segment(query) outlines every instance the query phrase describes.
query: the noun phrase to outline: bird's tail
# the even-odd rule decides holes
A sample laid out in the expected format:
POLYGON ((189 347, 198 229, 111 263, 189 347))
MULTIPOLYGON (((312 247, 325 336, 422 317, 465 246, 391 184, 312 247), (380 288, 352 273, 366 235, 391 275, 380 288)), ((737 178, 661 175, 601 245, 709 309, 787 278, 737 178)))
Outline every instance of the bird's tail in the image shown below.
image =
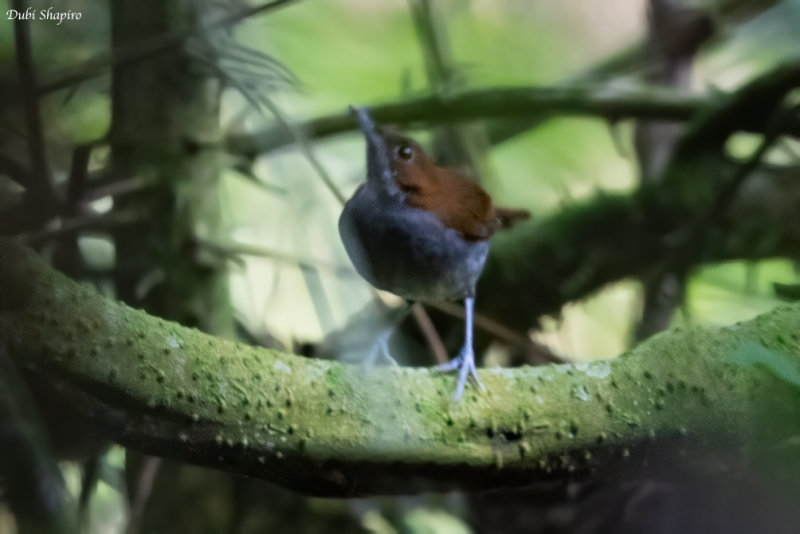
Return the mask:
POLYGON ((503 229, 508 229, 513 227, 513 225, 520 221, 528 220, 531 216, 529 211, 521 209, 496 208, 495 213, 500 223, 500 227, 503 229))

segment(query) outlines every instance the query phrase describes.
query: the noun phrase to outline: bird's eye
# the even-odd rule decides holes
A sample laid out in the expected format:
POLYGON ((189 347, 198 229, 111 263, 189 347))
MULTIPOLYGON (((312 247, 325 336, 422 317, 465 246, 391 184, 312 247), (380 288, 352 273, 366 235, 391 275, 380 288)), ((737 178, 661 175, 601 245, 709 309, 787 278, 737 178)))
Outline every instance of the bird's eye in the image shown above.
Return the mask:
POLYGON ((397 148, 397 153, 398 157, 404 160, 410 160, 413 155, 413 150, 411 146, 407 145, 402 145, 397 148))

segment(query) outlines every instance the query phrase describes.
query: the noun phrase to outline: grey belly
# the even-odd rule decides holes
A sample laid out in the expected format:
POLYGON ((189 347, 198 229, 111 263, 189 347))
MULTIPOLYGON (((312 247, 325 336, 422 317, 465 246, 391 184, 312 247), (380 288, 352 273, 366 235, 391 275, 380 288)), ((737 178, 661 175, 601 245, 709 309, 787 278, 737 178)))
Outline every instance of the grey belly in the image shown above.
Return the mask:
POLYGON ((432 302, 458 300, 474 295, 475 286, 483 268, 489 248, 488 241, 469 242, 462 239, 454 230, 445 228, 430 212, 406 207, 391 207, 379 213, 373 204, 359 205, 355 196, 345 207, 339 221, 339 231, 348 254, 357 271, 375 287, 389 291, 407 299, 432 302))

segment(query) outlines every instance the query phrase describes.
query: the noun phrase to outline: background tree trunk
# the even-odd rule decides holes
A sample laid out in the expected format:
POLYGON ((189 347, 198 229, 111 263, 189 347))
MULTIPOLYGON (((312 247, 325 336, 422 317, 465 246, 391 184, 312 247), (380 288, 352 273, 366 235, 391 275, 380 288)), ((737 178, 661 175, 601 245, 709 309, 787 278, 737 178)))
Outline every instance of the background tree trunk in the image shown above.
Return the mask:
MULTIPOLYGON (((204 249, 199 243, 204 238, 219 238, 222 233, 219 194, 221 163, 219 117, 221 86, 182 46, 175 50, 144 60, 117 66, 113 71, 112 155, 114 172, 120 180, 135 177, 148 185, 141 192, 123 197, 115 208, 132 216, 134 222, 119 227, 114 233, 116 252, 116 287, 119 299, 163 317, 230 339, 234 337, 234 326, 225 267, 226 259, 204 249)), ((183 0, 121 0, 112 4, 112 28, 114 49, 120 51, 136 43, 198 23, 201 3, 183 0)))

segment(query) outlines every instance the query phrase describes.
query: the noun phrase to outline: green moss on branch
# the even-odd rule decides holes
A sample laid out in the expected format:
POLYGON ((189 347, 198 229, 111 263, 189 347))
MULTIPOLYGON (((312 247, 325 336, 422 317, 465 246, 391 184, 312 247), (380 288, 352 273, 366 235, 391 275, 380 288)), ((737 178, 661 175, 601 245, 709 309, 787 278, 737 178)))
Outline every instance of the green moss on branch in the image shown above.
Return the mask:
POLYGON ((233 344, 156 318, 111 301, 49 269, 35 254, 8 241, 0 241, 0 337, 21 369, 50 384, 115 439, 142 451, 260 477, 312 494, 341 495, 413 491, 421 479, 438 487, 486 488, 533 480, 565 480, 622 464, 633 468, 642 456, 631 452, 667 449, 698 451, 725 444, 746 445, 754 450, 800 431, 800 382, 797 378, 800 356, 800 306, 786 306, 750 322, 722 329, 667 332, 619 359, 585 364, 480 371, 489 394, 471 390, 460 403, 450 399, 455 377, 435 374, 426 369, 378 369, 367 376, 361 368, 233 344))

